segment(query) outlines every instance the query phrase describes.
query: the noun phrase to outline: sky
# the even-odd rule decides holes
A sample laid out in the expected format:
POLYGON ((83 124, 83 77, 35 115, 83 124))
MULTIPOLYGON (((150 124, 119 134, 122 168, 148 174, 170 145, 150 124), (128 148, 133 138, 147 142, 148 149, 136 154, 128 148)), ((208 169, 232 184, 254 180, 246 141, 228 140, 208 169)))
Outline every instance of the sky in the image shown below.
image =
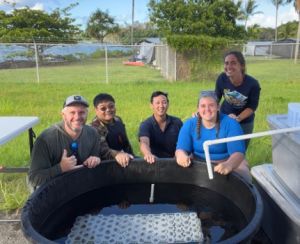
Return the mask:
MULTIPOLYGON (((71 10, 72 17, 76 19, 76 24, 80 24, 84 30, 89 17, 96 9, 100 9, 103 11, 108 11, 109 14, 115 18, 116 22, 122 25, 131 24, 132 20, 132 0, 59 0, 0 0, 0 10, 9 11, 12 9, 8 3, 16 2, 16 8, 27 6, 34 9, 44 10, 45 11, 50 12, 57 8, 64 8, 68 6, 72 3, 78 2, 80 4, 71 10)), ((262 12, 251 17, 248 21, 248 26, 255 24, 258 24, 263 27, 268 27, 275 28, 275 7, 271 2, 271 0, 257 0, 258 7, 255 9, 262 12)), ((289 21, 298 20, 298 16, 292 3, 285 6, 280 6, 278 16, 278 25, 284 24, 289 21)), ((135 0, 134 3, 135 6, 134 11, 134 20, 142 23, 149 21, 147 3, 148 5, 149 0, 135 0)))

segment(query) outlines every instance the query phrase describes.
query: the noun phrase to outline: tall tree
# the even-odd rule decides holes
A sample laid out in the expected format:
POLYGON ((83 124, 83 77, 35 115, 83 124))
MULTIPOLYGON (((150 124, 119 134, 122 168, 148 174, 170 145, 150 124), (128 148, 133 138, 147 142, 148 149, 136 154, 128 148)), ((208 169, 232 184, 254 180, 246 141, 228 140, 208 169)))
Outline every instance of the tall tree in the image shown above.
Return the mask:
POLYGON ((165 36, 171 34, 182 34, 205 35, 227 37, 242 38, 245 32, 237 25, 236 20, 239 13, 237 4, 230 0, 162 0, 158 1, 154 0, 150 0, 148 6, 150 21, 157 27, 161 34, 165 36))
POLYGON ((78 33, 80 33, 79 26, 72 24, 75 20, 69 17, 68 11, 76 5, 71 5, 63 10, 56 9, 51 13, 47 13, 43 11, 39 10, 33 10, 28 7, 21 9, 15 9, 10 13, 5 13, 4 11, 0 11, 0 41, 11 42, 34 42, 32 41, 41 42, 62 42, 69 41, 75 38, 78 33))
POLYGON ((244 7, 242 3, 243 1, 241 0, 239 0, 237 4, 240 8, 240 14, 239 19, 245 20, 245 30, 247 30, 247 23, 250 17, 257 14, 262 13, 261 11, 255 11, 255 9, 259 6, 257 5, 255 0, 251 0, 245 1, 244 2, 244 7))
POLYGON ((278 32, 277 27, 278 23, 277 25, 278 19, 278 12, 280 5, 283 5, 289 1, 283 0, 271 0, 271 1, 275 7, 276 11, 275 20, 275 43, 278 39, 278 32))
POLYGON ((44 56, 43 54, 45 50, 54 45, 51 43, 57 43, 76 42, 77 37, 81 32, 78 25, 74 25, 73 23, 76 19, 70 18, 69 10, 78 5, 78 3, 69 5, 66 9, 55 9, 53 12, 49 13, 39 10, 33 10, 28 7, 21 9, 15 9, 13 5, 14 10, 10 13, 5 13, 4 11, 0 11, 0 42, 23 43, 38 43, 43 42, 43 45, 25 45, 29 50, 25 53, 19 54, 27 57, 31 57, 35 54, 35 50, 37 50, 38 60, 43 61, 44 56))
POLYGON ((293 38, 295 38, 297 34, 298 21, 291 21, 284 24, 278 26, 278 37, 282 39, 293 38))
POLYGON ((119 31, 119 26, 115 22, 114 18, 110 16, 108 12, 104 12, 99 9, 98 9, 93 13, 92 13, 88 21, 86 32, 89 37, 92 37, 103 43, 105 37, 109 34, 115 33, 119 31))
POLYGON ((270 28, 261 28, 261 33, 260 31, 259 38, 257 39, 262 40, 268 41, 273 39, 274 37, 275 30, 274 29, 269 27, 270 28))
POLYGON ((247 29, 247 35, 249 40, 258 40, 262 31, 262 30, 259 25, 255 24, 251 26, 247 29))
MULTIPOLYGON (((159 37, 158 32, 152 24, 148 22, 142 23, 135 21, 134 24, 134 30, 133 43, 139 42, 141 40, 150 37, 159 37)), ((131 44, 131 26, 133 25, 125 23, 125 26, 120 27, 120 30, 118 34, 120 39, 120 42, 124 44, 131 44)))
POLYGON ((293 2, 294 4, 294 6, 298 14, 298 24, 297 37, 295 53, 294 61, 296 64, 298 59, 299 53, 300 37, 300 0, 286 0, 287 2, 288 3, 293 2))

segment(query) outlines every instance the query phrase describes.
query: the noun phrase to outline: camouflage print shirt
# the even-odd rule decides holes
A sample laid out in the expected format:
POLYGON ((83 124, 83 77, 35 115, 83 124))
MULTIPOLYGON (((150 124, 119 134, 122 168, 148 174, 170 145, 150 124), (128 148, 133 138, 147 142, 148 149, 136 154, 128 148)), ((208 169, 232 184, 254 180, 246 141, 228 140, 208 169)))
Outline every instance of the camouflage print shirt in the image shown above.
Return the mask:
POLYGON ((133 151, 130 143, 127 136, 125 126, 120 117, 116 116, 115 116, 114 120, 110 123, 104 123, 95 117, 92 122, 91 124, 97 131, 100 138, 101 146, 103 148, 107 148, 105 149, 109 150, 111 156, 115 157, 116 155, 119 151, 123 151, 129 153, 133 155, 133 151))

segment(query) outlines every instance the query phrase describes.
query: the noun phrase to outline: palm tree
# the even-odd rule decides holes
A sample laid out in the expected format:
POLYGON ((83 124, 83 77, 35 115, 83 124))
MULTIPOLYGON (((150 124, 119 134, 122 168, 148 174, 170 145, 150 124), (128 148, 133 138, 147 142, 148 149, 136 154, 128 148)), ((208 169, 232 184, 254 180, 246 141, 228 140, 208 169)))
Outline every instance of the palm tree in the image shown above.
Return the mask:
POLYGON ((132 16, 131 31, 131 45, 133 45, 133 38, 134 24, 134 14, 135 6, 135 2, 136 1, 132 0, 132 16))
POLYGON ((263 13, 260 11, 255 11, 255 10, 258 6, 258 4, 256 4, 255 0, 251 0, 245 1, 244 5, 244 9, 242 6, 242 0, 239 0, 237 4, 239 6, 240 10, 240 14, 239 19, 244 20, 245 20, 245 30, 247 30, 247 24, 249 17, 254 15, 256 14, 263 13))
POLYGON ((291 0, 271 0, 271 1, 275 7, 276 9, 275 25, 275 42, 277 42, 277 35, 278 37, 277 29, 278 13, 279 6, 289 2, 291 0))
POLYGON ((300 37, 300 0, 286 0, 286 3, 290 3, 293 2, 294 4, 294 6, 298 14, 298 28, 297 33, 296 46, 295 51, 294 62, 296 65, 299 53, 300 37))
POLYGON ((297 35, 296 46, 295 53, 294 62, 296 65, 297 61, 299 52, 300 36, 300 0, 294 0, 294 5, 296 10, 298 14, 298 28, 297 35))

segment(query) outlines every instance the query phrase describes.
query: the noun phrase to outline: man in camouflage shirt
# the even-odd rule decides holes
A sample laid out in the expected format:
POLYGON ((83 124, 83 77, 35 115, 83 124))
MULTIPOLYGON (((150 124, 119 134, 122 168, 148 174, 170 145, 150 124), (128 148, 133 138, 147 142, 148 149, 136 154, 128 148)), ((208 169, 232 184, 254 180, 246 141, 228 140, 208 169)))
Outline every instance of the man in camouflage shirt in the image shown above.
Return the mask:
POLYGON ((94 99, 94 105, 96 116, 93 120, 91 124, 97 131, 101 142, 102 150, 106 150, 111 154, 108 157, 112 156, 121 166, 126 167, 130 160, 134 158, 132 148, 128 139, 124 123, 120 117, 116 116, 116 112, 115 101, 113 97, 109 94, 103 93, 99 93, 94 99))

